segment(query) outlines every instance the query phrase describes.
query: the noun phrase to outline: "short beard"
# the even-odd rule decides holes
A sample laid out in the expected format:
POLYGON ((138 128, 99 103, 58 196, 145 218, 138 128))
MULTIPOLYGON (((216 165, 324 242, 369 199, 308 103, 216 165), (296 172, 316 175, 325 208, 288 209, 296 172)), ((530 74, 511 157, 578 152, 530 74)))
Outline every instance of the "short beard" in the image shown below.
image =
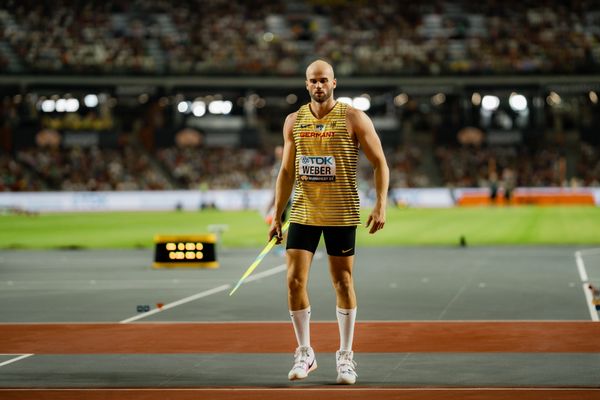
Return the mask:
POLYGON ((319 98, 314 95, 311 92, 310 96, 312 100, 318 103, 323 103, 330 99, 332 95, 332 92, 327 93, 326 91, 325 94, 323 97, 319 98))

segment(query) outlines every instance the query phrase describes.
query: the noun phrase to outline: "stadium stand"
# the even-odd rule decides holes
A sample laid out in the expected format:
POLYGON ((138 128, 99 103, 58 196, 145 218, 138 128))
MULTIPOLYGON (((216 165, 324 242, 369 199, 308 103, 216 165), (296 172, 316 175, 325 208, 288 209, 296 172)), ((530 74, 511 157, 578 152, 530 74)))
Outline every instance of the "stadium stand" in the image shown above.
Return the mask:
MULTIPOLYGON (((301 77, 308 61, 320 56, 333 62, 341 82, 337 96, 362 96, 370 99, 370 111, 387 153, 393 187, 489 187, 493 179, 504 179, 505 170, 517 186, 599 186, 600 176, 598 80, 581 83, 577 76, 597 76, 600 71, 600 7, 597 2, 585 0, 511 1, 427 1, 410 3, 375 0, 370 2, 313 0, 300 2, 219 0, 209 2, 152 0, 123 2, 5 0, 0 7, 0 191, 67 190, 71 191, 257 188, 272 188, 273 147, 279 144, 282 119, 307 99, 301 77), (298 88, 266 86, 271 78, 296 78, 298 88), (192 84, 194 77, 225 78, 226 85, 192 84), (370 88, 369 83, 381 77, 405 80, 370 88), (462 78, 486 78, 483 84, 471 83, 462 78), (515 106, 510 102, 516 94, 525 100, 515 106), (499 104, 487 106, 485 97, 494 97, 499 104), (568 77, 557 84, 543 78, 568 77), (133 79, 141 77, 151 79, 141 84, 133 79), (54 82, 53 78, 82 77, 54 82)), ((370 173, 360 171, 361 186, 372 186, 370 173)))
POLYGON ((209 2, 184 0, 173 3, 161 0, 122 2, 117 1, 91 2, 64 0, 59 3, 33 0, 8 0, 0 10, 0 67, 3 71, 59 73, 118 74, 125 73, 170 74, 302 74, 306 61, 316 55, 338 63, 338 75, 414 75, 536 73, 594 73, 600 69, 600 9, 594 1, 509 1, 500 6, 494 1, 475 2, 463 1, 401 3, 378 0, 367 3, 351 1, 309 1, 305 2, 216 0, 209 2))
POLYGON ((19 151, 16 156, 18 160, 37 174, 45 185, 51 190, 89 191, 108 190, 159 190, 172 188, 167 178, 164 177, 159 169, 153 167, 148 156, 141 149, 128 146, 124 146, 118 149, 101 149, 96 147, 84 148, 80 147, 64 148, 31 148, 19 151))

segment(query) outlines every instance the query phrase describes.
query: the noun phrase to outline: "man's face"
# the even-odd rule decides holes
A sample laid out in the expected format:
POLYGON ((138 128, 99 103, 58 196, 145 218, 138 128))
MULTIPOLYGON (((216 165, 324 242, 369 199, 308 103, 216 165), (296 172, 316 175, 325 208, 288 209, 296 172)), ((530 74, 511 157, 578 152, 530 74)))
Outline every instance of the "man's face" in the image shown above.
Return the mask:
POLYGON ((332 97, 334 88, 336 87, 336 80, 334 79, 332 74, 325 70, 320 68, 314 68, 307 71, 306 87, 312 100, 319 103, 325 102, 332 97))

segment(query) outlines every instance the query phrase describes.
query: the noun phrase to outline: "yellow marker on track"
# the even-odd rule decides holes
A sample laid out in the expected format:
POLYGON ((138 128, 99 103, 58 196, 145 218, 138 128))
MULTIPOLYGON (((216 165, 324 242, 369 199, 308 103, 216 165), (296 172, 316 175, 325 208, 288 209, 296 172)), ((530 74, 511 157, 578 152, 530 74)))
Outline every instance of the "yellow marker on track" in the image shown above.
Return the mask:
MULTIPOLYGON (((233 294, 240 286, 243 282, 257 267, 263 259, 269 252, 274 246, 277 240, 277 239, 274 235, 271 239, 246 271, 229 294, 229 296, 233 295, 233 294)), ((289 227, 289 221, 284 223, 282 230, 282 235, 289 227)))

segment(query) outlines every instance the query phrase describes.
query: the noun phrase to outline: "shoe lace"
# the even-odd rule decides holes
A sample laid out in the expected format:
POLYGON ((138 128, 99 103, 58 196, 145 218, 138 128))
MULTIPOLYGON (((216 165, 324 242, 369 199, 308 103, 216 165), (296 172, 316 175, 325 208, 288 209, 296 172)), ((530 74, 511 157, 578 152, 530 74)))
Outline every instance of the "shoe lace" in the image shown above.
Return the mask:
POLYGON ((356 375, 355 369, 357 364, 352 357, 352 352, 340 351, 338 355, 337 361, 337 365, 338 371, 342 372, 351 373, 356 375))
POLYGON ((310 356, 309 353, 309 348, 307 347, 299 347, 296 349, 295 356, 295 367, 302 367, 306 369, 308 365, 308 361, 310 356))

